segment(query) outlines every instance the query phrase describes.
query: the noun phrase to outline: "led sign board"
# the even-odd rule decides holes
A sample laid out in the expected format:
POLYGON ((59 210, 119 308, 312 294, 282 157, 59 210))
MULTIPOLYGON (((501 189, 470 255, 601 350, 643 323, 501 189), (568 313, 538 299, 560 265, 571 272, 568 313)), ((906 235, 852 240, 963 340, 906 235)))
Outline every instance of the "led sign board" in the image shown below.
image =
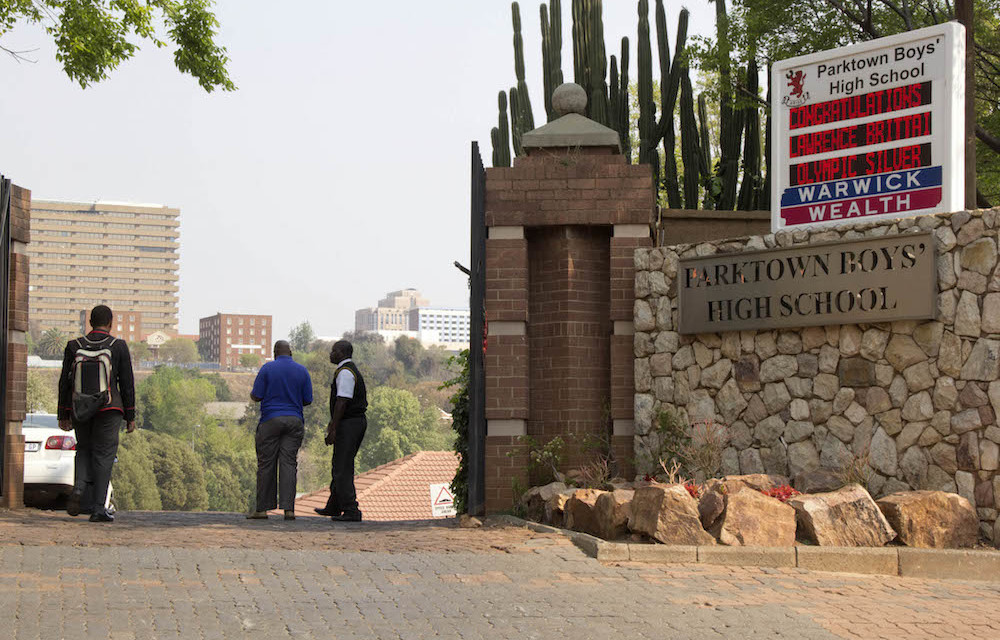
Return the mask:
POLYGON ((816 226, 956 211, 964 208, 964 115, 965 29, 959 23, 948 23, 874 41, 781 61, 773 65, 772 87, 777 87, 772 102, 772 230, 816 226))

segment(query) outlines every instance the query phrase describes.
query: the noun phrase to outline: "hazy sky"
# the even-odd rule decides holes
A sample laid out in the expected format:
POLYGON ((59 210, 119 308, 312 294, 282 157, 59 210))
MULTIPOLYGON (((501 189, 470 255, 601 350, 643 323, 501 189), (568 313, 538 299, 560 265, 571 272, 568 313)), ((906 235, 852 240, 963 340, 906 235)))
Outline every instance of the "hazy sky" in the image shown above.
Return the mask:
MULTIPOLYGON (((220 312, 273 314, 277 338, 300 321, 309 319, 318 335, 336 335, 353 328, 354 309, 375 304, 388 290, 419 287, 435 306, 468 307, 466 280, 451 262, 469 263, 469 141, 478 140, 488 166, 491 152, 489 133, 497 118, 496 92, 514 84, 510 3, 505 0, 455 0, 359 2, 230 0, 217 3, 221 43, 228 48, 236 92, 206 94, 193 79, 174 70, 171 51, 148 47, 102 83, 83 91, 63 74, 46 35, 37 28, 21 26, 2 40, 9 49, 35 49, 36 65, 0 57, 0 172, 31 191, 37 199, 106 200, 164 204, 181 209, 180 331, 196 334, 198 318, 220 312)), ((537 124, 544 123, 538 2, 521 2, 527 74, 537 124)), ((617 52, 622 35, 632 44, 630 76, 635 79, 636 0, 606 0, 604 21, 608 53, 617 52)), ((714 30, 714 8, 706 0, 692 4, 691 34, 714 30)), ((573 79, 569 0, 564 0, 563 75, 573 79)), ((668 2, 668 29, 673 42, 679 3, 668 2)))

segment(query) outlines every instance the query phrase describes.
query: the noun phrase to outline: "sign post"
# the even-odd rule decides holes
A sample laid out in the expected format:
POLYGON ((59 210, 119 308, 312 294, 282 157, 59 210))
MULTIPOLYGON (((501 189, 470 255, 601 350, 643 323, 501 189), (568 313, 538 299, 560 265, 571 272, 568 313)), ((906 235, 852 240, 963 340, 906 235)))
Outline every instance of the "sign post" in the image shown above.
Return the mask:
POLYGON ((781 88, 773 94, 772 185, 772 231, 958 211, 965 207, 965 30, 959 23, 947 23, 885 38, 781 61, 773 65, 772 86, 781 88))

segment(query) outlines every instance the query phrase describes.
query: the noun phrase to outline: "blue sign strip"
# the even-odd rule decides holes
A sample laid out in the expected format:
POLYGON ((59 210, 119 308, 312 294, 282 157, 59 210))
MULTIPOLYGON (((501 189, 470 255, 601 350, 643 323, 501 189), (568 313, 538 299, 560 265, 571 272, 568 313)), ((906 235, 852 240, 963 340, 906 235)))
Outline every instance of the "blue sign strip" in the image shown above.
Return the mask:
POLYGON ((828 182, 797 186, 786 189, 781 197, 781 207, 869 196, 937 186, 942 186, 942 166, 927 167, 896 172, 844 179, 828 182))

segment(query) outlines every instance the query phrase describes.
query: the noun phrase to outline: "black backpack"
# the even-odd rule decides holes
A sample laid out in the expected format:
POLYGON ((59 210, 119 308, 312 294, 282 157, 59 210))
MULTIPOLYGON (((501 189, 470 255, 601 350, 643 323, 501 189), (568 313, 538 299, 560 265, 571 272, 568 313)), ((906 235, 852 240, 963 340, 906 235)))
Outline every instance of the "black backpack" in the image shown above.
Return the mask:
POLYGON ((72 417, 78 422, 88 422, 98 411, 111 403, 111 384, 113 377, 111 347, 117 340, 110 336, 100 341, 91 341, 87 336, 76 340, 79 348, 76 352, 71 372, 72 380, 72 417))

